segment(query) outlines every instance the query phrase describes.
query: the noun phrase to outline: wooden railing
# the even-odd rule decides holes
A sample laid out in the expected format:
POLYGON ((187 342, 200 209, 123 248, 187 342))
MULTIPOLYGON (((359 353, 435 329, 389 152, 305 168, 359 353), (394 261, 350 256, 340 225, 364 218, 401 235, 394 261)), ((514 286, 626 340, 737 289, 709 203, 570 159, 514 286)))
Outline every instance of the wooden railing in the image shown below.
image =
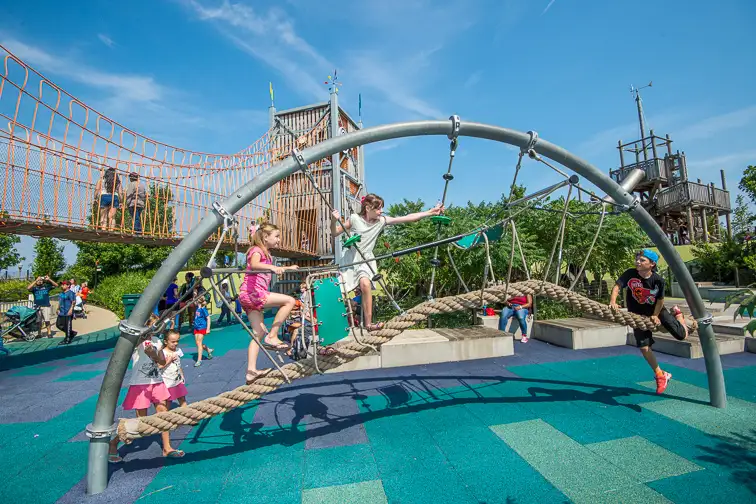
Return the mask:
POLYGON ((688 181, 663 189, 657 193, 657 208, 661 211, 679 206, 686 206, 690 204, 709 207, 720 210, 731 210, 730 192, 706 185, 688 181))
POLYGON ((668 177, 667 169, 663 159, 655 158, 642 161, 625 166, 610 173, 611 176, 616 182, 621 183, 631 170, 640 169, 646 173, 645 181, 649 181, 657 179, 667 179, 668 177))

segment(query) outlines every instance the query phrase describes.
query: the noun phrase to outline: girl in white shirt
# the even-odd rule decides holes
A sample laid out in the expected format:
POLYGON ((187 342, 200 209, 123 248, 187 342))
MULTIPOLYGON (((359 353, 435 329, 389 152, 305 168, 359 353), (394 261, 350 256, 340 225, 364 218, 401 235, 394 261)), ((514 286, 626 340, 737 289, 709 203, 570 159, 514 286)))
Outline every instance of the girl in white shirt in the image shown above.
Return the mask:
POLYGON ((166 365, 159 365, 163 382, 167 388, 171 401, 176 400, 181 408, 187 404, 186 398, 187 392, 185 385, 185 377, 181 365, 180 359, 183 355, 182 351, 178 346, 180 335, 178 331, 170 330, 165 335, 163 340, 164 344, 163 352, 165 356, 166 365))

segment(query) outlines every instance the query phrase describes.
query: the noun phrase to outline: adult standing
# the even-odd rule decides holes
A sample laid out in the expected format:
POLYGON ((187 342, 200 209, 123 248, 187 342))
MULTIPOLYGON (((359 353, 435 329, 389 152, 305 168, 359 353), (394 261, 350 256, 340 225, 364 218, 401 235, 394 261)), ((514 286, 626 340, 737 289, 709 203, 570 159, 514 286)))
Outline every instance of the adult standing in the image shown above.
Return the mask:
POLYGON ((35 308, 39 308, 44 324, 47 328, 48 338, 52 338, 52 328, 51 323, 52 311, 49 294, 52 289, 59 285, 47 276, 39 276, 27 288, 33 295, 35 308))
POLYGON ((140 235, 143 231, 142 220, 147 198, 146 187, 140 182, 138 173, 129 173, 129 182, 126 187, 125 202, 131 216, 133 224, 133 231, 140 235))
POLYGON ((56 327, 60 330, 64 332, 64 339, 61 344, 70 344, 78 332, 72 330, 73 309, 75 304, 75 294, 70 290, 68 282, 64 280, 60 285, 63 291, 59 296, 58 300, 59 304, 58 314, 56 322, 56 327))

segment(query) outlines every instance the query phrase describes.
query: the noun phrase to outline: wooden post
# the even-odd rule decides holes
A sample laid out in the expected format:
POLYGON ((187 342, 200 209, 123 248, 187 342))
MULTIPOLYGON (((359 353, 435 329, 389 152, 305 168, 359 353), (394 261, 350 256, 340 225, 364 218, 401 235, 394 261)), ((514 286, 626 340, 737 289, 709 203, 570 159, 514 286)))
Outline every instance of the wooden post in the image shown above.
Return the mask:
POLYGON ((651 130, 650 131, 651 143, 653 158, 657 158, 657 151, 656 146, 654 133, 653 129, 651 130))
POLYGON ((709 243, 708 229, 706 208, 702 206, 701 211, 702 227, 703 239, 704 243, 709 243))
MULTIPOLYGON (((730 238, 732 238, 731 217, 729 209, 725 214, 726 222, 727 233, 730 238)), ((727 191, 727 186, 725 174, 724 170, 720 170, 722 190, 727 191)))
POLYGON ((719 218, 719 210, 716 204, 715 197, 715 186, 713 182, 711 182, 709 187, 710 189, 710 198, 716 216, 715 223, 715 231, 714 229, 715 234, 721 243, 721 234, 719 218))
POLYGON ((670 138, 669 134, 666 134, 666 144, 668 155, 672 156, 672 151, 671 146, 672 142, 670 138))
POLYGON ((693 217, 692 208, 688 205, 686 209, 687 219, 688 236, 689 242, 693 242, 695 238, 694 227, 694 222, 693 217))
POLYGON ((624 154, 622 144, 622 140, 618 141, 618 146, 620 158, 620 167, 621 169, 624 168, 624 154))

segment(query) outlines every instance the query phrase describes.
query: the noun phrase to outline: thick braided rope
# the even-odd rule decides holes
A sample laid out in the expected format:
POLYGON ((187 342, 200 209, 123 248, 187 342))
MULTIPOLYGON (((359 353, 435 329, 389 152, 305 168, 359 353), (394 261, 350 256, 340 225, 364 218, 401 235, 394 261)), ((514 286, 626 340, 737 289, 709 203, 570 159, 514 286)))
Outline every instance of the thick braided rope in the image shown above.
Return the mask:
MULTIPOLYGON (((655 330, 660 329, 649 318, 623 311, 614 311, 608 306, 554 284, 533 280, 490 287, 482 292, 478 291, 426 301, 391 319, 381 330, 370 333, 360 339, 365 343, 378 347, 432 315, 479 308, 481 296, 489 304, 503 302, 512 297, 526 295, 543 295, 555 300, 563 300, 574 309, 599 317, 605 320, 643 330, 655 330)), ((202 420, 221 414, 250 402, 274 391, 286 382, 282 374, 276 369, 258 377, 250 385, 243 385, 233 390, 171 410, 139 418, 119 419, 118 437, 127 444, 138 438, 172 430, 184 425, 195 425, 202 420)), ((336 352, 326 356, 318 356, 318 367, 323 371, 333 369, 366 353, 372 349, 355 341, 342 341, 331 346, 336 352)), ((313 359, 308 359, 287 364, 281 367, 291 381, 317 374, 313 359)), ((695 330, 695 320, 690 329, 695 330)))

